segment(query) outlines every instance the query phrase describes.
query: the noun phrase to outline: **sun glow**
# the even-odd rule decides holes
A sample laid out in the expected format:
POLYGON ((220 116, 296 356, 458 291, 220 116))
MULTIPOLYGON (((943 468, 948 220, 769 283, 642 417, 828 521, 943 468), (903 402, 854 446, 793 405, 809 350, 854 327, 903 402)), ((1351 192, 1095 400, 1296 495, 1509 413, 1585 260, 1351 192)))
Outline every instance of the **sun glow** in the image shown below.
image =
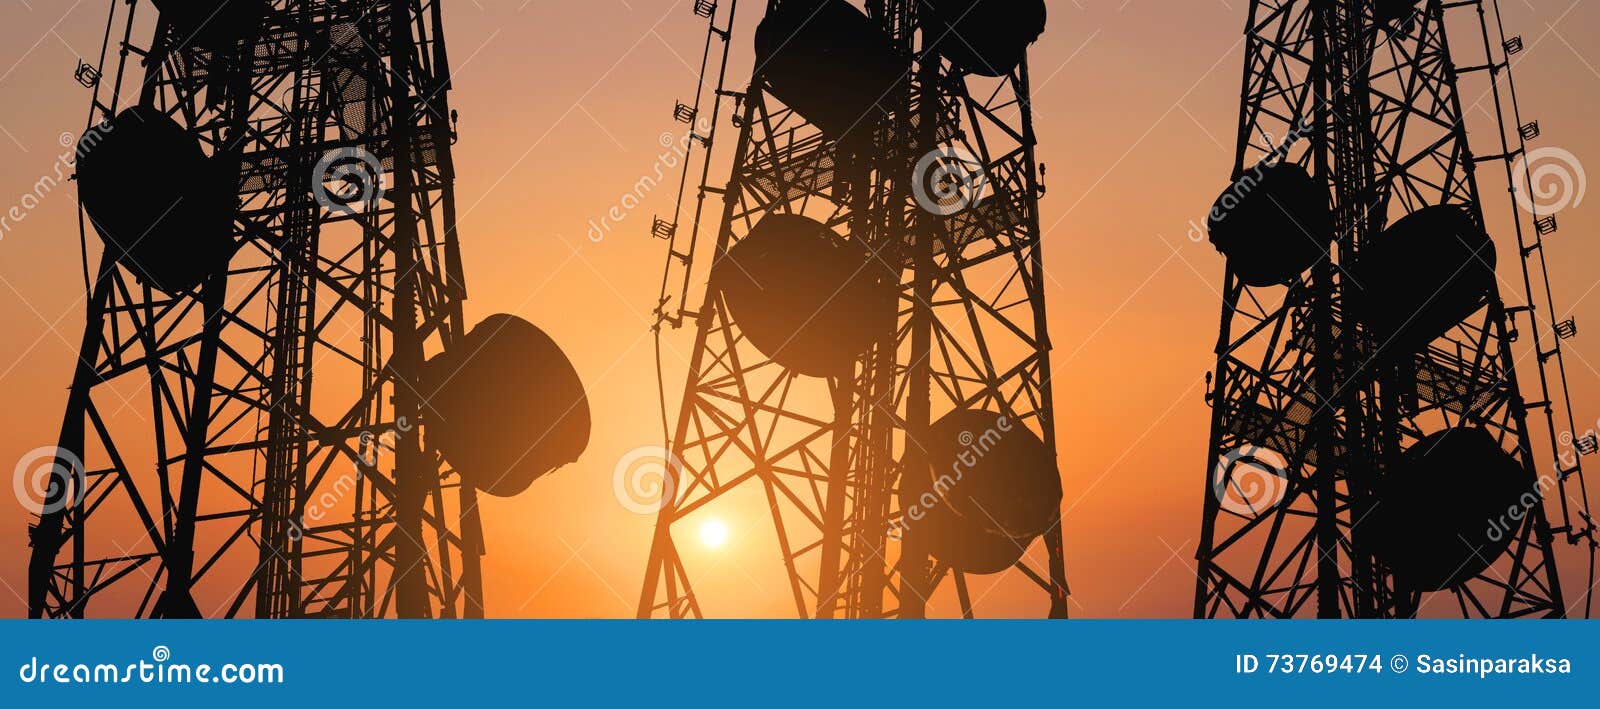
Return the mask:
POLYGON ((725 545, 729 537, 729 530, 726 524, 718 519, 711 519, 703 522, 699 529, 699 536, 702 543, 709 548, 719 548, 725 545))

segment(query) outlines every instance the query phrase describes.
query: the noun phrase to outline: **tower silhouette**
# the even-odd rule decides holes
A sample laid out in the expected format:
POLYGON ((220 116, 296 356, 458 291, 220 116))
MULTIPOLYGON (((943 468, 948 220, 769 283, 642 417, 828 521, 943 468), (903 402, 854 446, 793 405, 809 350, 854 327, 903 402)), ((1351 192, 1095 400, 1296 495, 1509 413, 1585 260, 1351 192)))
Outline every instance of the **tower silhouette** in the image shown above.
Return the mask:
POLYGON ((1043 167, 1037 166, 1025 50, 1044 28, 1044 2, 871 0, 863 10, 838 0, 771 1, 754 38, 755 68, 745 92, 725 88, 738 2, 693 2, 709 26, 697 99, 674 108, 705 159, 687 161, 683 185, 699 184, 672 219, 657 218, 653 232, 670 243, 656 326, 693 324, 695 337, 681 403, 670 434, 669 470, 638 610, 639 617, 697 617, 730 607, 732 597, 707 597, 697 583, 716 560, 685 546, 695 524, 726 509, 754 512, 756 522, 735 529, 740 557, 772 564, 780 575, 769 588, 798 618, 922 617, 935 593, 954 591, 959 614, 974 614, 968 574, 1012 573, 1041 590, 1035 613, 1065 617, 1066 596, 1038 212, 1043 167), (713 183, 711 154, 725 109, 736 131, 730 175, 713 183), (713 261, 699 307, 685 307, 697 291, 693 267, 702 249, 713 261))
MULTIPOLYGON (((529 476, 483 462, 491 454, 461 444, 460 400, 493 383, 503 393, 526 385, 480 369, 501 360, 506 347, 548 353, 543 335, 502 317, 467 332, 461 312, 465 291, 456 231, 449 68, 438 0, 236 0, 218 5, 112 0, 107 30, 110 66, 80 68, 79 77, 95 94, 77 169, 84 215, 106 246, 91 278, 86 243, 87 321, 60 436, 57 486, 32 530, 29 600, 31 616, 233 617, 470 617, 483 615, 478 491, 509 494, 529 476)), ((504 403, 479 400, 480 427, 516 420, 516 395, 501 393, 504 403)), ((587 437, 587 409, 580 392, 566 407, 587 437)), ((540 431, 518 438, 525 458, 544 456, 527 445, 540 431)))
POLYGON ((1563 540, 1593 552, 1595 539, 1577 454, 1595 450, 1592 434, 1576 438, 1562 359, 1563 341, 1577 334, 1575 321, 1557 321, 1544 259, 1557 223, 1529 198, 1528 147, 1540 129, 1520 116, 1510 69, 1523 40, 1506 36, 1493 0, 1253 0, 1246 29, 1244 86, 1232 183, 1209 214, 1211 240, 1228 259, 1216 368, 1207 397, 1212 413, 1194 614, 1199 617, 1565 616, 1580 601, 1561 586, 1556 556, 1563 540), (1481 194, 1499 186, 1515 192, 1518 204, 1486 204, 1481 194), (1517 286, 1495 273, 1500 271, 1522 275, 1517 286))

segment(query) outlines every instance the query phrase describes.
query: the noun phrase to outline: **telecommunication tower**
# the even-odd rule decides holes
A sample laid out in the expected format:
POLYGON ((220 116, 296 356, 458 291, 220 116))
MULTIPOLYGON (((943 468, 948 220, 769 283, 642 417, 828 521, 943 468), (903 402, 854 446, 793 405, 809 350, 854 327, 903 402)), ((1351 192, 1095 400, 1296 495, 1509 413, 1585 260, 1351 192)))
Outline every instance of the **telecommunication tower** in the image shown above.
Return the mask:
POLYGON ((1198 617, 1555 617, 1588 612, 1588 591, 1573 594, 1560 584, 1558 558, 1569 542, 1593 557, 1595 540, 1578 454, 1595 452, 1592 433, 1577 437, 1563 363, 1563 342, 1578 334, 1575 320, 1557 320, 1545 264, 1558 224, 1535 200, 1529 170, 1540 125, 1522 118, 1511 75, 1512 57, 1525 48, 1520 37, 1506 35, 1494 0, 1253 0, 1246 29, 1244 86, 1232 183, 1210 213, 1211 240, 1228 259, 1216 368, 1207 397, 1212 414, 1194 615, 1198 617), (1505 188, 1517 199, 1489 205, 1482 195, 1505 188))
POLYGON ((710 23, 696 100, 674 107, 704 158, 687 166, 677 215, 657 219, 652 232, 670 243, 656 327, 691 325, 695 333, 688 374, 670 439, 669 472, 638 610, 639 617, 699 617, 719 610, 702 592, 692 539, 696 522, 727 504, 758 512, 742 553, 775 561, 783 576, 772 579, 794 616, 824 618, 922 617, 940 588, 956 593, 949 614, 973 615, 970 574, 1013 573, 1041 591, 1035 613, 1064 618, 1067 610, 1038 208, 1043 170, 1036 162, 1026 49, 1045 29, 1044 2, 871 0, 862 9, 841 0, 770 1, 754 37, 755 65, 747 90, 726 88, 738 2, 697 0, 692 10, 710 23), (735 131, 730 175, 714 183, 712 154, 725 114, 735 131), (712 261, 703 294, 693 278, 697 256, 712 261))
POLYGON ((574 371, 544 333, 510 316, 494 316, 469 331, 463 321, 464 282, 456 230, 450 73, 438 0, 236 0, 211 6, 172 0, 111 0, 99 63, 82 62, 77 77, 95 93, 77 161, 89 309, 42 515, 31 529, 30 616, 470 617, 484 614, 478 493, 514 494, 552 467, 574 459, 588 438, 588 409, 574 371), (545 412, 533 414, 532 392, 542 392, 545 412))

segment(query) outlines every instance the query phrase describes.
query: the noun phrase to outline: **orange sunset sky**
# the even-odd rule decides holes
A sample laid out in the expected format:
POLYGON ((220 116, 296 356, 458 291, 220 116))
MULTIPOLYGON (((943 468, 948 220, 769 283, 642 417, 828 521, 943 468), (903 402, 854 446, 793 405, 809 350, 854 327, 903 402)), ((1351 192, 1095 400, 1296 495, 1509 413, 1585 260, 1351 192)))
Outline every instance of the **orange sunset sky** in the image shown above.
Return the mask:
MULTIPOLYGON (((1207 470, 1203 377, 1212 364, 1224 263, 1197 230, 1232 167, 1246 0, 1052 0, 1049 29, 1030 55, 1039 157, 1049 167, 1043 218, 1060 460, 1064 481, 1067 573, 1077 617, 1169 617, 1189 615, 1194 585, 1192 568, 1207 470)), ((686 0, 451 0, 444 7, 461 137, 455 149, 470 321, 498 312, 516 313, 550 333, 566 350, 587 383, 595 426, 585 457, 512 499, 484 500, 486 603, 491 616, 608 617, 633 615, 655 518, 629 512, 613 495, 613 467, 628 450, 661 442, 650 326, 666 245, 648 234, 652 215, 671 213, 676 174, 597 241, 590 228, 662 160, 662 134, 682 131, 670 115, 675 100, 692 98, 705 28, 686 0)), ((0 236, 0 467, 55 439, 84 317, 73 187, 65 184, 0 236)), ((82 128, 90 94, 72 79, 77 59, 98 54, 107 0, 0 0, 0 213, 18 203, 59 161, 62 134, 82 128)), ((1526 39, 1515 69, 1524 117, 1540 120, 1544 135, 1535 145, 1565 148, 1586 164, 1600 165, 1600 134, 1589 125, 1600 109, 1600 3, 1581 0, 1503 0, 1508 32, 1526 39)), ((1591 332, 1600 333, 1598 196, 1567 209, 1550 244, 1556 302, 1591 332)), ((24 614, 28 516, 22 506, 0 496, 0 617, 24 614)), ((1600 418, 1600 339, 1579 335, 1566 359, 1581 429, 1600 418)), ((764 3, 743 0, 731 76, 748 76, 751 34, 764 3)), ((681 383, 692 332, 670 332, 666 356, 670 399, 681 383)), ((1015 606, 1007 593, 985 597, 977 580, 978 615, 1038 615, 1043 609, 1015 606)), ((1487 98, 1467 94, 1470 111, 1491 111, 1487 98)))

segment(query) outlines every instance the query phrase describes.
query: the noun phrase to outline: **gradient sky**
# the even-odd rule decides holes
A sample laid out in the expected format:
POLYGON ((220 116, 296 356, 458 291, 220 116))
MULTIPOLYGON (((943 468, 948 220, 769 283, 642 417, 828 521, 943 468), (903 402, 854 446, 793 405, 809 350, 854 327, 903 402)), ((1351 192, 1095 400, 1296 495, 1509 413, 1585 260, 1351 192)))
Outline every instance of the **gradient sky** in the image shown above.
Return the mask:
MULTIPOLYGON (((1209 412, 1202 400, 1203 377, 1212 364, 1223 262, 1207 242, 1190 238, 1231 168, 1246 0, 1078 0, 1050 3, 1051 26, 1030 57, 1041 159, 1049 168, 1043 213, 1061 458, 1066 494, 1065 540, 1074 616, 1187 616, 1191 602, 1209 412)), ((491 616, 622 617, 633 614, 654 517, 631 514, 613 496, 613 466, 627 451, 661 441, 649 331, 665 246, 648 234, 652 213, 670 213, 673 191, 664 185, 598 242, 589 229, 662 160, 662 134, 681 128, 670 119, 674 99, 691 97, 705 28, 686 0, 457 0, 445 6, 462 140, 455 146, 470 320, 509 311, 536 323, 566 348, 588 384, 596 427, 584 459, 539 482, 522 497, 483 503, 490 551, 484 568, 491 616)), ((72 186, 64 184, 0 238, 0 467, 55 439, 84 314, 72 186)), ((89 94, 71 78, 76 59, 97 54, 108 0, 0 0, 0 213, 8 209, 56 166, 62 133, 82 129, 89 94)), ((1600 2, 1504 0, 1508 31, 1526 39, 1516 70, 1524 116, 1542 122, 1540 145, 1566 148, 1583 161, 1600 161, 1600 134, 1585 134, 1587 118, 1600 114, 1600 2)), ((1550 240, 1557 301, 1592 332, 1600 332, 1595 207, 1586 201, 1560 214, 1562 231, 1550 240)), ((9 499, 0 499, 0 617, 24 613, 27 514, 9 499)), ((1568 360, 1580 424, 1600 418, 1600 343, 1580 335, 1568 360)), ((747 75, 750 35, 763 3, 744 0, 732 76, 747 75)), ((667 340, 668 383, 680 382, 691 334, 684 329, 667 340)), ((997 599, 979 615, 1020 613, 997 599)))

